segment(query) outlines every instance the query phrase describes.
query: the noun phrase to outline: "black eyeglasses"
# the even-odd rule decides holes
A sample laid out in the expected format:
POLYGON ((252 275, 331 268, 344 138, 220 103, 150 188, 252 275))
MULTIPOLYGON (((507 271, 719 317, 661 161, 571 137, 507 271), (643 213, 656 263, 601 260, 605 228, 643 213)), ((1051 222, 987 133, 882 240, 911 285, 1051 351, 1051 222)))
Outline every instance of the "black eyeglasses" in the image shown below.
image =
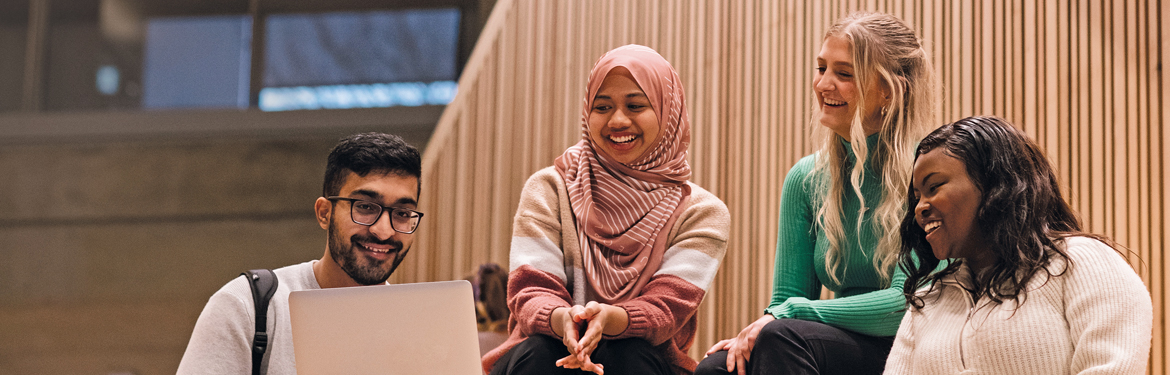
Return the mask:
POLYGON ((389 211, 390 215, 392 229, 400 233, 409 234, 413 233, 417 228, 421 220, 423 213, 409 209, 392 207, 387 208, 373 202, 359 199, 335 196, 325 198, 331 201, 347 201, 351 203, 351 208, 350 213, 351 219, 354 223, 367 226, 372 226, 381 218, 384 211, 389 211))

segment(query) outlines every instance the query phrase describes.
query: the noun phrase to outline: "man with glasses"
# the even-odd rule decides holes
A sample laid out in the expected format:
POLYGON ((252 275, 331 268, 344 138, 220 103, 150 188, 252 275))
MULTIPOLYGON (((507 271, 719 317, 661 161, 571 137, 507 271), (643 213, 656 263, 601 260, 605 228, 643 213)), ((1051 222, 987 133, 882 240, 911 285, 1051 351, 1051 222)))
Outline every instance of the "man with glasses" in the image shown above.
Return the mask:
MULTIPOLYGON (((322 195, 314 203, 315 216, 321 228, 327 230, 327 246, 321 259, 285 267, 275 270, 280 285, 270 301, 267 322, 269 339, 267 352, 260 371, 267 374, 295 374, 295 363, 287 298, 291 291, 352 286, 384 284, 408 252, 423 214, 416 210, 420 191, 421 159, 419 152, 396 136, 378 133, 363 133, 344 138, 334 147, 328 158, 322 195)), ((240 277, 228 283, 211 297, 200 316, 178 370, 178 374, 202 374, 206 373, 243 374, 251 372, 255 311, 251 289, 247 280, 240 277)))

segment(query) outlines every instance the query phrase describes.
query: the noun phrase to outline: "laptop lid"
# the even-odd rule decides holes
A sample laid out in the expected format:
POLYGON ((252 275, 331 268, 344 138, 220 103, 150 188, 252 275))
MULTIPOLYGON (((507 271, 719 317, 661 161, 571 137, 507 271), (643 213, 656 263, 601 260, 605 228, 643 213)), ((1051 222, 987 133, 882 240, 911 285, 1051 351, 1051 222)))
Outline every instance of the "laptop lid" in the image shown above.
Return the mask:
POLYGON ((368 374, 457 374, 482 375, 472 289, 468 280, 324 289, 291 292, 289 297, 290 315, 297 371, 300 375, 355 373, 368 374))

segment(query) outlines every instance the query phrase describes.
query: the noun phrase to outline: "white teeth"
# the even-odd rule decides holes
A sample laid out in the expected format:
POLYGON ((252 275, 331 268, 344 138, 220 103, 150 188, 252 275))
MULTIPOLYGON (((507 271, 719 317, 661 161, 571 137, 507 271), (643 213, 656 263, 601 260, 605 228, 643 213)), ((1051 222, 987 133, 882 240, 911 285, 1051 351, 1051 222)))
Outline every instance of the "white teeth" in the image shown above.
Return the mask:
POLYGON ((843 101, 832 100, 834 99, 825 98, 824 101, 825 104, 834 106, 843 105, 847 103, 843 101))
POLYGON ((930 233, 932 232, 940 226, 941 226, 941 222, 937 221, 927 223, 923 228, 926 233, 930 233))
POLYGON ((615 137, 611 136, 610 138, 612 142, 619 143, 624 143, 629 142, 635 139, 637 137, 634 135, 627 135, 625 136, 615 137))
POLYGON ((361 246, 371 251, 381 253, 388 253, 389 249, 379 249, 373 248, 369 246, 362 244, 361 246))

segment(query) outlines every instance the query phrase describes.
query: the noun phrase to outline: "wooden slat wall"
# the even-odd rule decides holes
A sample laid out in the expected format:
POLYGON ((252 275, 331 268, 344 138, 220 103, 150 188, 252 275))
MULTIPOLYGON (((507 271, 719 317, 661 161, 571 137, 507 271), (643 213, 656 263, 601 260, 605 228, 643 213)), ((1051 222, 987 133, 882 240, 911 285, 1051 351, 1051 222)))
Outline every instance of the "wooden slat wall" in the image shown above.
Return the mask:
POLYGON ((1162 110, 1170 101, 1159 67, 1170 51, 1161 47, 1170 32, 1160 26, 1170 10, 1155 0, 1061 1, 989 0, 985 1, 877 0, 800 1, 748 0, 708 1, 691 0, 499 0, 460 80, 460 91, 443 116, 425 152, 421 209, 427 213, 414 250, 395 277, 397 283, 464 278, 485 261, 507 265, 511 221, 524 180, 578 140, 581 103, 587 71, 603 52, 626 43, 653 46, 678 68, 687 89, 694 133, 691 157, 695 182, 723 198, 733 214, 732 238, 720 273, 701 310, 701 326, 693 354, 697 355, 716 340, 733 334, 760 314, 769 297, 780 186, 789 166, 813 150, 808 139, 813 61, 825 29, 836 19, 854 9, 889 11, 914 25, 927 42, 945 89, 940 124, 973 114, 1005 116, 1039 141, 1055 164, 1071 201, 1093 232, 1104 233, 1129 246, 1152 293, 1156 311, 1151 374, 1167 371, 1166 324, 1167 244, 1170 174, 1165 155, 1170 140, 1162 110))

